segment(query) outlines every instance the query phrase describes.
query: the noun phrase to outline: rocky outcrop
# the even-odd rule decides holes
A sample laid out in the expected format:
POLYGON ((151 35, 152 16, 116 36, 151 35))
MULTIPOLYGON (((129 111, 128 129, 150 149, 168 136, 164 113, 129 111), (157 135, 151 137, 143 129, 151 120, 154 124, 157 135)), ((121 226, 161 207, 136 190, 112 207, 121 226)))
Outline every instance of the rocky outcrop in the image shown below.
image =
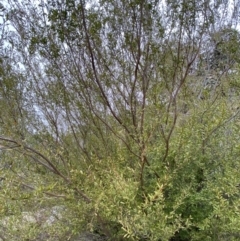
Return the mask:
POLYGON ((0 222, 0 241, 27 241, 25 240, 32 241, 92 241, 106 241, 107 239, 101 235, 88 232, 84 232, 80 234, 73 237, 69 235, 64 236, 64 233, 59 234, 55 233, 55 235, 48 231, 50 229, 59 223, 67 222, 64 219, 64 215, 67 211, 64 206, 53 206, 55 207, 41 209, 35 212, 23 212, 17 216, 14 215, 3 218, 0 222), (28 238, 28 232, 31 232, 35 230, 36 231, 32 238, 28 238), (25 232, 26 236, 23 236, 25 232))

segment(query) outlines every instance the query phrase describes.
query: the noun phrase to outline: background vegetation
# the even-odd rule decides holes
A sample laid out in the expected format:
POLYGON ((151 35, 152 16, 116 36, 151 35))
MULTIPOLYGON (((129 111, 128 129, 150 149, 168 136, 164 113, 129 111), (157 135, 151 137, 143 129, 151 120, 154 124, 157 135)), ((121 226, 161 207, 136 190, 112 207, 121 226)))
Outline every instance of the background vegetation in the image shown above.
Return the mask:
POLYGON ((95 2, 82 0, 44 1, 9 1, 6 5, 0 4, 1 17, 0 34, 0 142, 1 148, 0 177, 1 181, 0 214, 2 220, 7 218, 12 225, 6 226, 1 238, 6 240, 18 233, 18 240, 35 240, 45 232, 49 234, 49 240, 64 240, 87 230, 101 234, 109 240, 142 240, 161 241, 240 240, 240 205, 239 192, 240 172, 239 103, 240 81, 239 71, 240 55, 239 49, 240 37, 238 30, 239 1, 197 0, 158 1, 150 0, 100 0, 95 2), (58 206, 67 210, 59 222, 52 225, 40 225, 46 221, 31 222, 20 228, 16 227, 17 220, 24 212, 44 210, 58 206))

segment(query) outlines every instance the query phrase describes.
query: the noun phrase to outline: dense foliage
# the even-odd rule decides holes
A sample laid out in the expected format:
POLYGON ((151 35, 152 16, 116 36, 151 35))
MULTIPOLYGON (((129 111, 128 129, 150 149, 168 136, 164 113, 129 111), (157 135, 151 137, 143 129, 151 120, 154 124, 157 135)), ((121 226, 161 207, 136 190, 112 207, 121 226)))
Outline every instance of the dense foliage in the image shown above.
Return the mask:
POLYGON ((110 0, 88 1, 81 0, 45 1, 10 1, 0 7, 1 16, 0 61, 0 143, 1 151, 0 176, 1 182, 0 213, 1 219, 8 217, 11 222, 2 238, 13 240, 16 232, 20 240, 33 240, 44 231, 50 235, 49 240, 65 240, 85 230, 99 233, 111 240, 194 241, 239 240, 240 234, 240 172, 239 103, 240 81, 239 70, 240 54, 239 50, 240 36, 238 29, 239 1, 230 2, 235 5, 230 9, 228 1, 200 0, 155 1, 151 0, 110 0), (24 212, 46 210, 57 205, 67 210, 60 221, 49 226, 42 227, 39 222, 27 224, 19 229, 15 225, 24 212))

